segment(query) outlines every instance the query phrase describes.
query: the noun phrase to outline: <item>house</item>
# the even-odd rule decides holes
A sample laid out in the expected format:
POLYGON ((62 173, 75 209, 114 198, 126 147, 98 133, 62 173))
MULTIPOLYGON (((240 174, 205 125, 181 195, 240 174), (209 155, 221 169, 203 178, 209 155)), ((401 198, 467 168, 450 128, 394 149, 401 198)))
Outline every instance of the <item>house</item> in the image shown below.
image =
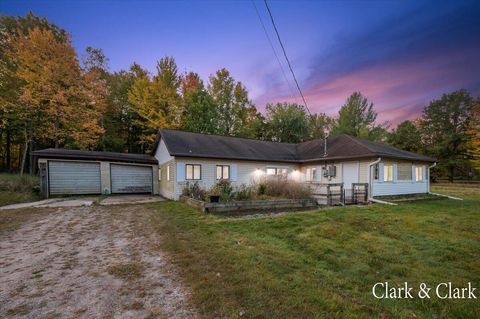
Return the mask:
POLYGON ((273 142, 242 138, 195 133, 165 129, 161 129, 157 136, 154 155, 159 164, 159 193, 166 198, 178 199, 187 182, 198 182, 200 186, 208 189, 221 179, 229 179, 233 185, 250 184, 272 176, 280 176, 293 181, 324 184, 343 183, 345 189, 351 189, 353 183, 368 183, 368 192, 374 196, 425 193, 429 192, 429 170, 435 162, 435 159, 398 149, 393 147, 346 135, 313 140, 297 144, 273 142))
POLYGON ((49 149, 32 152, 38 159, 42 192, 47 196, 71 194, 103 194, 144 193, 159 194, 170 199, 178 200, 187 182, 197 182, 200 186, 208 189, 220 180, 228 180, 235 186, 254 183, 272 177, 301 182, 329 184, 343 183, 345 190, 351 189, 353 183, 368 183, 368 192, 374 196, 425 193, 429 192, 429 170, 436 159, 397 149, 393 147, 346 135, 313 140, 296 144, 275 142, 233 137, 186 132, 177 130, 161 129, 157 135, 153 156, 136 154, 49 149))

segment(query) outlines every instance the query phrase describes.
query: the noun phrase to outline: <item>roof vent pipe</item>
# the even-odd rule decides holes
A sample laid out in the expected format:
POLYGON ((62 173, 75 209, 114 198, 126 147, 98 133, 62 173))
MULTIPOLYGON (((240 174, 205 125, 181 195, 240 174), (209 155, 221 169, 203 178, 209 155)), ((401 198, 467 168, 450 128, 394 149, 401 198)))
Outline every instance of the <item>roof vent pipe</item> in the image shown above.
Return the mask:
POLYGON ((329 136, 329 132, 328 131, 324 138, 324 152, 323 157, 326 157, 327 155, 327 140, 329 136))

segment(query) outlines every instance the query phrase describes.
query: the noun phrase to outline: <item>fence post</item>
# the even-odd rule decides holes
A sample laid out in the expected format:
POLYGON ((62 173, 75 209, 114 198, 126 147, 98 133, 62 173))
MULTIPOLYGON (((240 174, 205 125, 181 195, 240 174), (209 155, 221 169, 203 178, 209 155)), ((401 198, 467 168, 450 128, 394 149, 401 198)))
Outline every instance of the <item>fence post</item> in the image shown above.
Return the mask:
POLYGON ((345 198, 344 189, 343 182, 340 186, 340 194, 341 198, 340 200, 342 204, 345 204, 345 198))
POLYGON ((330 185, 327 185, 327 202, 330 207, 332 205, 331 200, 330 189, 330 185))

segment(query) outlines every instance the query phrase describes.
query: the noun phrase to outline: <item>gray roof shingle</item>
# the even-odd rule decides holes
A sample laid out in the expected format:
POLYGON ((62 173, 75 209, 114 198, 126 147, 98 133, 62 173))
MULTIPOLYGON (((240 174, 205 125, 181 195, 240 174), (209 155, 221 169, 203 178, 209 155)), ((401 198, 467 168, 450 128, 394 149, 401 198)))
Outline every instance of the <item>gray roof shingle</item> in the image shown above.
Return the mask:
POLYGON ((324 139, 318 139, 296 144, 275 142, 216 135, 196 133, 167 129, 161 129, 157 136, 156 145, 162 138, 171 156, 214 158, 249 160, 304 163, 308 162, 375 157, 385 157, 418 161, 435 162, 433 158, 401 150, 393 147, 359 138, 346 135, 327 138, 327 156, 324 156, 324 139))

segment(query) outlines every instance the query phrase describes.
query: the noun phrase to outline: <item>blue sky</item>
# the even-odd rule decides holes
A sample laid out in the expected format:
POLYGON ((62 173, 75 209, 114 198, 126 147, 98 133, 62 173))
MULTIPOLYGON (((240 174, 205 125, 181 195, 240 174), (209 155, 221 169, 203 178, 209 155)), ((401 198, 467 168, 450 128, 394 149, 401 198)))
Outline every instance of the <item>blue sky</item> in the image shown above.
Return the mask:
MULTIPOLYGON (((270 0, 269 4, 291 61, 312 112, 324 112, 333 116, 351 92, 359 90, 375 104, 380 120, 395 124, 402 120, 415 118, 430 100, 457 89, 466 88, 475 96, 480 95, 480 1, 276 1, 270 0)), ((4 14, 23 15, 30 11, 47 18, 70 32, 75 46, 81 56, 86 46, 101 47, 108 57, 111 70, 126 69, 135 61, 154 73, 157 60, 166 55, 175 57, 180 71, 197 71, 205 80, 219 68, 226 67, 236 79, 245 84, 258 108, 262 110, 267 102, 288 101, 300 101, 297 92, 292 96, 264 33, 251 1, 57 1, 15 1, 0 2, 0 11, 4 14)), ((266 10, 263 1, 254 0, 286 72, 288 71, 266 10)), ((290 86, 294 86, 291 76, 287 73, 290 86)))

